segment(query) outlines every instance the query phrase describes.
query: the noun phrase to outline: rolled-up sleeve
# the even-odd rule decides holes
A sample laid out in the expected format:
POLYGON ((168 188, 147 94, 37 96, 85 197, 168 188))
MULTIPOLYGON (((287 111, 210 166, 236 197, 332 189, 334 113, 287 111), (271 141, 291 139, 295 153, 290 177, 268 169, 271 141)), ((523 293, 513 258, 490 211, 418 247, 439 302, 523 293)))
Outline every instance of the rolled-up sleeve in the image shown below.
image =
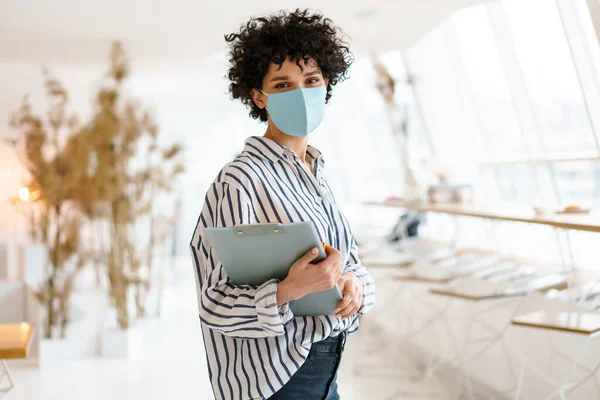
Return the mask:
POLYGON ((278 334, 283 334, 283 327, 293 316, 288 303, 284 303, 281 307, 277 307, 277 302, 276 297, 278 280, 270 280, 258 288, 256 295, 256 307, 258 319, 262 326, 270 328, 276 328, 278 334))
POLYGON ((363 315, 369 312, 375 306, 375 283, 372 276, 361 262, 358 256, 358 246, 354 237, 352 237, 352 244, 349 257, 344 269, 344 272, 350 272, 355 274, 363 283, 363 303, 357 314, 363 315))
POLYGON ((277 291, 279 280, 272 279, 259 286, 232 284, 218 257, 204 240, 203 229, 209 226, 222 227, 254 222, 251 205, 243 193, 236 188, 226 183, 213 183, 209 189, 206 198, 191 245, 192 256, 195 266, 200 320, 209 328, 229 336, 244 338, 254 338, 283 335, 285 331, 283 326, 292 319, 293 315, 287 303, 280 306, 277 305, 277 291))

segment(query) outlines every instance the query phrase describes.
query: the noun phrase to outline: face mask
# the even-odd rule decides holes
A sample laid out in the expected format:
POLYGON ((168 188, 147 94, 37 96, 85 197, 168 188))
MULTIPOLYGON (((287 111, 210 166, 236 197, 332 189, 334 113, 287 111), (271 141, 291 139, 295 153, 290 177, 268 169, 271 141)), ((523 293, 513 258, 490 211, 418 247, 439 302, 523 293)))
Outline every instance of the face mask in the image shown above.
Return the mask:
POLYGON ((271 94, 268 95, 261 90, 262 93, 268 96, 267 109, 269 115, 276 127, 286 134, 300 137, 304 137, 316 129, 323 120, 324 114, 326 91, 326 86, 321 86, 314 88, 299 88, 287 92, 271 94))

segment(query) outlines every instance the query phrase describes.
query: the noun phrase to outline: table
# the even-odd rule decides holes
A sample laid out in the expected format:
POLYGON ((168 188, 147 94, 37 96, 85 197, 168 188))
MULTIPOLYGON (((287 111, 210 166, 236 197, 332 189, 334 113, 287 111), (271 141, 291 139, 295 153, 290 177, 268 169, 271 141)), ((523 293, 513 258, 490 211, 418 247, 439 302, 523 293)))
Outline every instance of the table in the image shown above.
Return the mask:
POLYGON ((515 317, 512 321, 512 325, 517 325, 543 329, 562 331, 583 334, 593 334, 600 331, 600 313, 581 311, 574 312, 570 311, 557 311, 542 310, 515 317))
POLYGON ((537 216, 533 210, 526 206, 494 205, 460 204, 446 204, 424 203, 409 204, 403 201, 392 201, 390 202, 364 202, 365 205, 390 207, 395 208, 402 208, 422 212, 432 212, 463 216, 505 221, 519 222, 544 225, 565 229, 594 232, 600 233, 600 215, 596 214, 546 214, 537 216))
POLYGON ((0 324, 0 397, 4 394, 8 393, 13 387, 13 383, 5 360, 10 359, 19 359, 26 358, 30 346, 33 329, 33 325, 23 322, 14 324, 0 324), (5 378, 8 383, 5 384, 5 378))
MULTIPOLYGON (((581 279, 576 270, 570 244, 568 230, 584 231, 600 233, 600 215, 592 213, 584 214, 561 214, 553 213, 537 215, 533 208, 525 206, 470 204, 439 204, 423 202, 409 204, 401 200, 381 202, 366 202, 365 205, 398 208, 419 212, 431 212, 451 215, 486 219, 491 222, 498 221, 516 222, 548 226, 554 228, 555 234, 564 233, 569 246, 569 252, 566 256, 561 253, 564 275, 572 275, 569 280, 559 279, 552 279, 536 290, 544 291, 550 288, 568 288, 581 279)), ((507 291, 505 286, 494 282, 468 281, 458 281, 453 280, 453 284, 432 288, 430 292, 440 295, 467 301, 472 304, 485 300, 507 300, 519 298, 510 318, 501 331, 486 339, 493 343, 501 339, 509 326, 519 326, 526 329, 543 329, 549 331, 566 331, 577 334, 584 335, 587 339, 585 348, 591 340, 600 337, 599 318, 593 313, 565 314, 543 302, 531 314, 516 316, 528 291, 507 291)), ((585 369, 580 364, 581 355, 573 359, 563 352, 559 356, 572 362, 571 370, 562 383, 557 385, 557 393, 563 398, 567 393, 580 385, 595 374, 600 368, 600 360, 593 369, 586 369, 587 374, 585 378, 571 381, 571 374, 576 368, 585 369)), ((458 353, 457 366, 474 357, 465 355, 470 333, 471 325, 481 311, 486 312, 490 309, 485 309, 478 312, 468 312, 469 317, 467 333, 458 353)), ((529 367, 529 358, 523 357, 515 395, 516 399, 520 398, 525 368, 529 367)), ((537 371, 539 376, 551 382, 542 372, 537 371)), ((414 278, 413 274, 407 273, 405 278, 414 278)), ((600 383, 596 384, 600 396, 600 383)), ((600 282, 596 277, 593 282, 600 282)))
MULTIPOLYGON (((596 374, 600 368, 600 360, 596 360, 591 368, 584 362, 592 346, 592 342, 600 337, 600 313, 577 306, 552 299, 544 298, 538 295, 530 295, 530 301, 536 303, 529 312, 514 316, 511 321, 512 326, 530 330, 541 330, 547 332, 547 339, 551 346, 550 360, 542 360, 545 365, 552 365, 552 358, 559 358, 570 363, 569 371, 563 379, 558 381, 550 376, 541 368, 533 364, 534 360, 543 358, 529 354, 528 345, 520 345, 521 370, 519 376, 514 399, 520 399, 524 383, 525 369, 530 370, 550 384, 554 386, 554 391, 548 398, 555 396, 565 399, 568 393, 574 390, 590 379, 596 378, 596 374), (551 335, 554 331, 573 335, 574 341, 561 345, 555 342, 551 335), (578 340, 583 340, 583 344, 577 355, 573 357, 566 351, 567 346, 578 340), (581 371, 585 375, 577 377, 575 371, 581 371)), ((599 382, 595 382, 597 393, 600 397, 599 382)))

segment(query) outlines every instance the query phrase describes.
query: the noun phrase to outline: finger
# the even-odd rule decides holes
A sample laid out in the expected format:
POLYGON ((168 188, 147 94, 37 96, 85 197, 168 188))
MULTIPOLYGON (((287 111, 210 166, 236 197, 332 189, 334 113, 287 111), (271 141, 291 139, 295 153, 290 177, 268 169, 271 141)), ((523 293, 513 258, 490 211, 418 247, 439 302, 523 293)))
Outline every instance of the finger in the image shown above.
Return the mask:
POLYGON ((360 308, 360 307, 355 298, 349 306, 339 312, 340 318, 346 318, 356 313, 360 308))
POLYGON ((301 257, 299 261, 300 261, 305 264, 307 264, 309 263, 317 257, 318 253, 318 249, 315 247, 308 251, 305 255, 301 257))
POLYGON ((333 268, 337 267, 336 266, 336 261, 331 257, 329 257, 321 261, 316 264, 315 265, 327 272, 331 272, 333 268))
POLYGON ((325 251, 327 256, 329 257, 331 255, 335 254, 336 252, 340 252, 335 248, 331 246, 327 245, 326 244, 325 251))
POLYGON ((360 308, 360 307, 357 306, 353 304, 352 306, 347 308, 347 313, 341 315, 341 318, 344 319, 349 318, 356 314, 360 308))
POLYGON ((342 263, 342 258, 341 253, 337 252, 339 253, 333 254, 331 254, 327 259, 329 262, 329 266, 333 268, 338 268, 342 269, 340 267, 342 263))
POLYGON ((335 260, 331 257, 328 257, 313 265, 320 267, 318 268, 329 268, 334 264, 335 260))
POLYGON ((341 292, 344 294, 352 292, 352 288, 351 283, 349 280, 345 279, 340 275, 336 275, 336 282, 341 292))
POLYGON ((331 255, 333 256, 329 256, 326 260, 323 260, 328 262, 323 266, 326 268, 333 272, 334 270, 336 274, 338 271, 342 271, 342 258, 335 255, 331 255))
POLYGON ((342 292, 343 293, 352 291, 350 289, 350 287, 346 282, 340 279, 341 278, 340 274, 338 274, 336 270, 335 272, 334 272, 330 275, 333 282, 335 282, 335 285, 339 285, 338 286, 342 292), (349 286, 348 287, 348 288, 345 287, 349 286))
POLYGON ((349 293, 347 293, 342 300, 336 307, 335 311, 336 315, 341 315, 344 310, 346 310, 347 307, 351 305, 352 301, 354 298, 353 294, 349 293))
POLYGON ((331 249, 328 255, 328 258, 332 258, 331 259, 341 263, 343 257, 340 251, 332 247, 327 247, 331 249))
POLYGON ((356 312, 358 309, 355 302, 352 302, 347 308, 343 310, 338 313, 340 318, 344 319, 349 317, 356 313, 356 312))
POLYGON ((341 262, 343 258, 341 252, 335 248, 331 246, 326 246, 325 250, 327 257, 326 259, 335 262, 341 262))
POLYGON ((342 268, 338 268, 336 272, 336 282, 340 280, 343 274, 343 272, 342 268))
POLYGON ((357 303, 360 305, 358 306, 362 306, 364 298, 363 288, 361 287, 360 287, 356 290, 357 298, 357 303))

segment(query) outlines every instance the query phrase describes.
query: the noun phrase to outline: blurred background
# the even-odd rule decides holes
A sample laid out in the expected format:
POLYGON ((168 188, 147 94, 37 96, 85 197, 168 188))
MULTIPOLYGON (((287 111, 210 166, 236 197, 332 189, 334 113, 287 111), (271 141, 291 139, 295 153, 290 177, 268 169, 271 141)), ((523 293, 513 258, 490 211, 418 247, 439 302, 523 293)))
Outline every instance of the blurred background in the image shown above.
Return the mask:
POLYGON ((358 239, 363 261, 377 281, 378 306, 361 321, 362 328, 349 343, 339 381, 343 399, 482 398, 599 399, 600 269, 597 256, 600 239, 600 111, 600 2, 596 0, 526 0, 328 1, 194 2, 183 0, 145 2, 1 0, 0 11, 0 360, 0 395, 9 400, 137 398, 212 399, 197 311, 194 277, 188 247, 208 187, 222 166, 241 152, 245 137, 264 134, 265 126, 249 118, 247 110, 227 95, 227 52, 223 35, 236 31, 249 17, 297 7, 318 9, 344 30, 356 60, 350 71, 350 79, 336 86, 323 123, 309 139, 325 155, 327 178, 358 239))

